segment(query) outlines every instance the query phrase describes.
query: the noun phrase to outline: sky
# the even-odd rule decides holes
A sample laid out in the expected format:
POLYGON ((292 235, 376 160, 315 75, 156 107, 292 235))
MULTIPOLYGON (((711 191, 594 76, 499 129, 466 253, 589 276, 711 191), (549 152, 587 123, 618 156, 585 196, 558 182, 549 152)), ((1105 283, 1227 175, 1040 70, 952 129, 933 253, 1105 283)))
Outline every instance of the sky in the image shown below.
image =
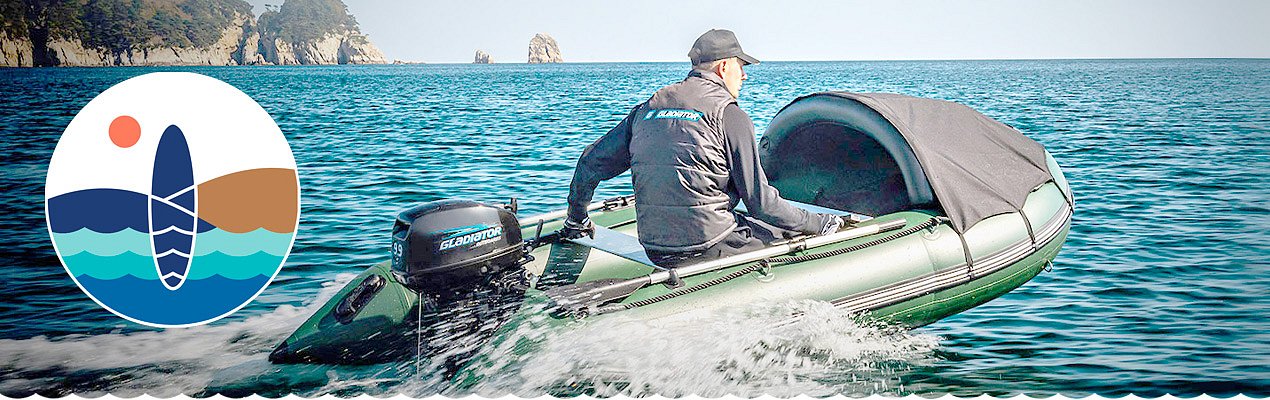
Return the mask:
MULTIPOLYGON (((528 43, 535 33, 547 33, 556 39, 566 62, 686 61, 689 48, 698 35, 711 28, 733 29, 746 52, 764 61, 1129 58, 1270 58, 1270 0, 1183 1, 1179 0, 1051 0, 747 1, 743 0, 645 1, 420 1, 344 0, 364 31, 389 59, 435 63, 470 63, 478 49, 491 54, 495 62, 525 63, 528 43)), ((258 14, 265 4, 281 4, 283 0, 250 0, 258 14)))

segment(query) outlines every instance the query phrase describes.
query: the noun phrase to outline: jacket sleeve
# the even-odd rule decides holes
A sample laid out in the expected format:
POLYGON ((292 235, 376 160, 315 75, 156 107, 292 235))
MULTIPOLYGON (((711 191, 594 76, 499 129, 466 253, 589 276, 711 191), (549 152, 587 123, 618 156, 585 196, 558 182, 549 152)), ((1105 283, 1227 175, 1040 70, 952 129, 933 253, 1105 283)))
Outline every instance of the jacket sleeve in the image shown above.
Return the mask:
POLYGON ((629 148, 633 116, 641 106, 636 106, 619 124, 587 147, 579 158, 570 187, 570 193, 568 197, 568 218, 579 222, 588 217, 587 209, 599 183, 617 176, 630 169, 630 157, 629 148))
POLYGON ((780 192, 769 184, 759 161, 753 123, 748 116, 735 104, 727 105, 723 112, 723 128, 727 149, 730 180, 740 199, 745 204, 749 214, 764 222, 779 228, 810 234, 820 234, 822 223, 820 216, 796 207, 778 196, 780 192))

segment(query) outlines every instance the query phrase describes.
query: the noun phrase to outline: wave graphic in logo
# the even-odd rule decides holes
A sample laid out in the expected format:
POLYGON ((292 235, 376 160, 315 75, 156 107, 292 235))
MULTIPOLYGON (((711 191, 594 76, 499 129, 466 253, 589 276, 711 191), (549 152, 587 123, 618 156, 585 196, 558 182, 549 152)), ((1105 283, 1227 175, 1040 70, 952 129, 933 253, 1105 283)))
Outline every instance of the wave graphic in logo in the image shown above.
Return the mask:
POLYGON ((228 315, 255 299, 279 271, 293 244, 299 213, 299 188, 294 159, 284 137, 267 113, 241 91, 212 78, 190 73, 155 73, 134 78, 112 87, 90 102, 69 125, 51 159, 46 190, 46 213, 52 241, 71 279, 94 300, 119 316, 146 325, 166 327, 200 325, 228 315))

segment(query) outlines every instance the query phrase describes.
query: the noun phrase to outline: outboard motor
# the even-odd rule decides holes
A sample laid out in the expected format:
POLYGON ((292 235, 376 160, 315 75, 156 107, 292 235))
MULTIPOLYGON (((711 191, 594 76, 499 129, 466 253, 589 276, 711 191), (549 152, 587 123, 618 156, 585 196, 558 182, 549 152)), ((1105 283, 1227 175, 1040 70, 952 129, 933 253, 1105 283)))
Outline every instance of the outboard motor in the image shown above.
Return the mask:
POLYGON ((453 373, 520 307, 527 285, 521 266, 528 260, 515 212, 515 202, 503 207, 470 201, 446 200, 423 204, 400 213, 394 222, 391 245, 391 265, 378 264, 367 269, 321 307, 270 354, 269 361, 278 363, 374 364, 423 357, 441 365, 447 374, 453 373))
POLYGON ((500 207, 464 200, 443 200, 423 204, 404 211, 398 215, 392 234, 392 269, 400 281, 412 290, 432 296, 434 300, 444 301, 460 297, 469 292, 469 286, 486 281, 512 267, 521 266, 524 252, 520 226, 514 214, 514 206, 500 207))
POLYGON ((419 354, 442 358, 441 362, 447 376, 458 370, 521 304, 527 284, 519 267, 528 261, 518 221, 515 215, 515 202, 502 207, 464 200, 442 200, 417 206, 399 214, 392 233, 392 271, 398 281, 420 296, 421 325, 419 354))

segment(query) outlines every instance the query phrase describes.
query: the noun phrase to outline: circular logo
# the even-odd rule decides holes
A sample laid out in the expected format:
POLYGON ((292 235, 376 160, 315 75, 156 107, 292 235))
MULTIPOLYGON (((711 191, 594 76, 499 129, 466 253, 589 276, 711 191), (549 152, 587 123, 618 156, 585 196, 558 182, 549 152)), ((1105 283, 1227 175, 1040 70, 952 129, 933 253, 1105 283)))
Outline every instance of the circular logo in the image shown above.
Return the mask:
POLYGON ((276 275, 292 248, 299 217, 299 187, 296 164, 287 141, 269 114, 248 96, 227 83, 196 73, 150 73, 120 82, 94 98, 73 119, 58 142, 50 162, 46 186, 46 215, 52 242, 67 272, 85 293, 104 308, 126 319, 149 326, 178 327, 205 324, 235 312, 256 297, 276 275))

